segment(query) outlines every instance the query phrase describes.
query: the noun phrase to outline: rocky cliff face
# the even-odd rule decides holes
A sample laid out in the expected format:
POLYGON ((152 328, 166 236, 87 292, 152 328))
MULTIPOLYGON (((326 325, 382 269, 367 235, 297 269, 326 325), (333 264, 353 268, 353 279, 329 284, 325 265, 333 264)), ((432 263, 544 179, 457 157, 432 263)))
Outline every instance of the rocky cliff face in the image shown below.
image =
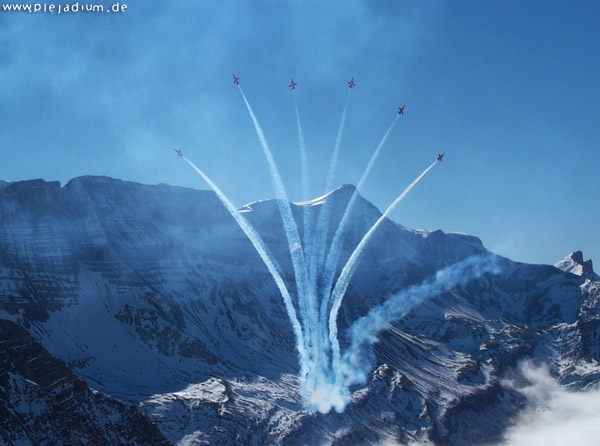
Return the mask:
POLYGON ((583 255, 581 251, 576 251, 554 265, 563 271, 572 273, 585 279, 589 279, 595 281, 600 281, 600 277, 594 271, 591 259, 586 261, 583 260, 583 255))
POLYGON ((166 445, 170 444, 158 429, 136 408, 91 389, 60 360, 53 357, 21 327, 7 320, 0 320, 0 441, 6 445, 37 445, 48 444, 93 445, 166 445))
MULTIPOLYGON (((548 363, 554 376, 577 390, 598 384, 600 286, 590 266, 573 254, 564 266, 526 265, 501 258, 499 274, 487 275, 420 302, 382 333, 369 358, 370 371, 366 385, 353 388, 352 401, 343 414, 308 413, 302 406, 297 380, 298 364, 291 327, 276 286, 251 244, 213 193, 161 185, 147 186, 100 177, 80 177, 63 186, 38 180, 6 184, 0 188, 0 315, 28 330, 52 355, 60 359, 91 388, 137 405, 173 444, 366 444, 389 440, 429 442, 440 444, 476 444, 499 439, 512 416, 523 406, 523 397, 502 385, 502 378, 511 374, 520 360, 531 358, 548 363)), ((348 326, 399 291, 433 276, 441 268, 486 251, 477 237, 435 231, 412 231, 387 220, 366 248, 339 315, 341 347, 348 345, 348 326)), ((273 200, 249 204, 243 210, 281 265, 286 283, 294 289, 291 263, 277 207, 273 200)), ((381 214, 369 202, 359 199, 340 258, 343 264, 368 228, 381 214)), ((329 243, 354 188, 346 185, 324 198, 333 201, 329 243)), ((309 207, 318 215, 323 200, 291 206, 301 231, 302 212, 309 207)), ((47 423, 47 432, 55 432, 55 426, 47 423)), ((81 443, 87 437, 74 433, 81 443)))

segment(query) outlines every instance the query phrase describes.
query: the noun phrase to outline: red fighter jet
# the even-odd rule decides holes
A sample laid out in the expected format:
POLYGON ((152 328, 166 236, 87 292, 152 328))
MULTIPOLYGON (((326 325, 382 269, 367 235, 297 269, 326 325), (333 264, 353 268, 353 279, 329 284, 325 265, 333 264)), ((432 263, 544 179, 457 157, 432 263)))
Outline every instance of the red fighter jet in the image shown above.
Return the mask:
POLYGON ((293 90, 295 90, 297 83, 296 84, 293 80, 293 77, 291 80, 291 84, 288 86, 293 90))
POLYGON ((353 88, 355 85, 353 77, 352 77, 351 81, 348 81, 349 87, 349 88, 353 88))
POLYGON ((405 106, 401 106, 403 107, 399 107, 398 113, 399 115, 403 115, 404 114, 404 110, 405 106))
POLYGON ((239 77, 236 77, 234 73, 233 76, 233 80, 234 78, 233 82, 235 85, 239 85, 239 77))
POLYGON ((444 157, 445 153, 441 154, 438 154, 437 161, 442 162, 442 158, 444 157))
POLYGON ((183 157, 183 154, 181 150, 174 149, 177 154, 177 155, 179 158, 183 157))

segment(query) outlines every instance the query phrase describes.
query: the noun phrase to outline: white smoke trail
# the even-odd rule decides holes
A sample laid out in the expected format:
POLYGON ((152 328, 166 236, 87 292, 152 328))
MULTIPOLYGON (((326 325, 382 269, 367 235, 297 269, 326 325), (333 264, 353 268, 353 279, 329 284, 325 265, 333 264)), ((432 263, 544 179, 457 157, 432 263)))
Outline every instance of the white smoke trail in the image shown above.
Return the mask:
POLYGON ((184 156, 183 159, 200 175, 216 194, 225 207, 235 220, 251 242, 272 276, 282 296, 287 313, 292 325, 293 330, 296 338, 296 345, 299 355, 300 369, 300 376, 303 380, 309 372, 306 366, 308 358, 302 331, 291 297, 283 280, 281 275, 279 266, 269 251, 263 240, 253 227, 237 210, 228 198, 208 176, 194 164, 184 156))
POLYGON ((429 279, 418 285, 411 286, 389 298, 380 305, 375 307, 365 316, 354 322, 349 329, 351 344, 344 354, 342 368, 345 387, 357 384, 364 383, 369 371, 364 368, 366 355, 364 349, 376 342, 378 333, 385 329, 389 328, 391 323, 405 316, 411 309, 428 298, 448 292, 457 287, 461 287, 487 273, 499 274, 502 270, 500 257, 487 252, 473 256, 438 271, 433 278, 429 279))
MULTIPOLYGON (((298 249, 301 245, 297 227, 283 183, 273 157, 257 119, 241 87, 237 85, 252 120, 270 170, 272 185, 285 231, 293 267, 297 290, 299 308, 305 333, 304 341, 307 350, 313 352, 313 357, 318 355, 317 347, 314 342, 310 345, 313 338, 311 321, 317 321, 316 298, 310 289, 308 281, 308 273, 303 249, 298 249)), ((314 360, 305 365, 309 368, 314 366, 314 360)))
MULTIPOLYGON (((331 200, 326 199, 320 210, 314 236, 314 242, 310 249, 311 257, 309 263, 309 275, 313 292, 317 294, 318 281, 317 276, 322 264, 325 255, 326 243, 330 217, 331 217, 332 205, 331 200)), ((337 166, 339 155, 339 150, 343 133, 349 103, 351 88, 348 92, 336 138, 335 145, 329 165, 325 188, 325 193, 328 193, 331 189, 337 166)))
POLYGON ((323 275, 324 283, 322 295, 323 299, 320 309, 320 322, 324 325, 328 308, 329 300, 334 278, 336 266, 340 257, 346 229, 350 219, 355 202, 358 197, 358 192, 362 187, 368 176, 381 150, 398 119, 399 114, 396 116, 373 153, 347 205, 344 213, 333 238, 326 260, 323 275))
POLYGON ((301 123, 299 111, 295 91, 292 92, 293 95, 298 132, 299 144, 300 157, 301 165, 301 179, 303 200, 305 201, 309 199, 310 195, 309 176, 308 162, 307 158, 304 135, 301 123))
POLYGON ((463 286, 486 273, 497 274, 501 273, 501 264, 498 257, 490 253, 485 253, 470 257, 462 261, 447 267, 437 272, 434 277, 425 281, 420 284, 411 286, 389 298, 380 305, 375 307, 365 316, 354 322, 349 329, 350 337, 350 344, 343 357, 333 381, 327 383, 328 395, 317 395, 325 397, 319 399, 313 398, 313 404, 321 413, 328 413, 332 408, 341 413, 350 401, 351 396, 350 387, 357 384, 364 384, 372 366, 367 349, 378 340, 378 334, 382 331, 391 327, 391 323, 402 318, 413 308, 426 299, 448 292, 457 287, 463 286))
MULTIPOLYGON (((321 349, 317 338, 319 334, 316 294, 310 284, 310 280, 307 269, 306 273, 307 286, 304 291, 309 293, 310 297, 303 299, 305 307, 305 312, 308 317, 308 324, 311 328, 313 351, 313 361, 310 363, 312 368, 307 377, 305 384, 305 394, 310 395, 314 386, 315 377, 320 373, 316 370, 324 360, 321 357, 321 349)), ((310 195, 310 184, 308 163, 305 142, 295 90, 292 90, 298 133, 301 172, 302 196, 304 202, 308 202, 310 195)), ((310 250, 313 246, 314 229, 313 208, 309 205, 302 206, 303 220, 304 259, 310 258, 310 250)))
MULTIPOLYGON (((311 243, 307 246, 308 274, 311 296, 318 296, 319 274, 324 260, 327 236, 332 207, 332 200, 326 199, 320 210, 315 227, 312 234, 311 243)), ((318 311, 316 310, 318 306, 315 302, 315 311, 312 321, 313 330, 312 337, 313 344, 316 348, 315 363, 315 371, 309 384, 308 394, 314 394, 315 390, 313 386, 317 385, 316 380, 329 372, 328 344, 326 328, 320 325, 318 311)), ((342 113, 333 151, 329 165, 325 188, 326 194, 331 188, 337 166, 341 141, 345 125, 351 90, 349 90, 342 113)), ((311 223, 312 221, 312 210, 311 212, 311 223)))
POLYGON ((319 315, 319 335, 320 347, 322 351, 321 356, 322 364, 320 364, 320 370, 324 373, 328 372, 327 367, 327 363, 330 344, 328 337, 327 322, 327 313, 329 309, 329 304, 336 267, 340 256, 346 228, 350 220, 350 216, 355 202, 358 197, 358 191, 362 186, 366 180, 378 156, 380 151, 387 139, 397 120, 398 116, 396 116, 373 153, 361 177, 357 187, 354 191, 348 203, 344 214, 336 231, 327 256, 323 273, 323 281, 321 293, 320 292, 321 299, 319 315))
POLYGON ((351 88, 348 92, 340 124, 338 131, 334 148, 330 162, 327 175, 325 193, 331 189, 337 166, 339 155, 339 150, 344 129, 346 117, 350 96, 351 88))
POLYGON ((355 271, 359 257, 373 234, 379 226, 420 180, 436 165, 437 161, 434 161, 428 168, 423 171, 388 208, 369 230, 354 250, 343 269, 337 281, 332 294, 332 306, 329 316, 329 335, 332 351, 332 367, 338 373, 340 369, 340 351, 339 342, 337 338, 338 331, 337 326, 337 315, 351 278, 355 271))
MULTIPOLYGON (((310 196, 310 184, 308 164, 305 143, 295 91, 292 91, 294 102, 297 126, 298 130, 299 145, 301 172, 302 196, 302 201, 307 202, 310 196)), ((303 217, 304 245, 305 249, 310 249, 312 244, 313 230, 313 208, 310 206, 303 206, 303 217)), ((305 251, 305 259, 310 257, 310 253, 305 251)))

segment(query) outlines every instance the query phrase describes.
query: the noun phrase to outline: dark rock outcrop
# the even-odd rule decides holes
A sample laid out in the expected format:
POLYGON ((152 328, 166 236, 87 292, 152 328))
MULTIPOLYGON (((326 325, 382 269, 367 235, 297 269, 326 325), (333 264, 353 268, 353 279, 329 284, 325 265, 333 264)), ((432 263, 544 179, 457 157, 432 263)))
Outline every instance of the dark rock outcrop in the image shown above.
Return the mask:
POLYGON ((0 319, 0 444, 8 445, 19 444, 46 445, 147 445, 166 446, 170 444, 158 429, 135 407, 118 401, 102 393, 95 391, 79 378, 60 360, 53 357, 23 328, 10 321, 0 319))

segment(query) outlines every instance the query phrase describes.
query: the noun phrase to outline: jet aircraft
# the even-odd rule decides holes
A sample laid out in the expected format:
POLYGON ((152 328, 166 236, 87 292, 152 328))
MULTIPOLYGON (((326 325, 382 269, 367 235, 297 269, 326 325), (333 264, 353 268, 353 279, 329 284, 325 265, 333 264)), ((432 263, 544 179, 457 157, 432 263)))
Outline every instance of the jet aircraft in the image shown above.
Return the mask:
POLYGON ((293 77, 291 80, 291 84, 288 86, 293 90, 295 90, 297 83, 296 84, 293 80, 293 77))
POLYGON ((233 80, 234 78, 233 82, 235 85, 239 85, 239 77, 236 77, 234 73, 233 76, 233 80))
POLYGON ((404 114, 404 110, 405 106, 401 106, 403 107, 399 107, 398 113, 399 115, 403 115, 404 114))
POLYGON ((438 154, 437 161, 442 162, 442 158, 444 157, 445 153, 441 154, 438 154))
POLYGON ((175 149, 174 149, 177 154, 177 155, 179 158, 183 157, 183 154, 181 150, 175 149))
POLYGON ((349 88, 353 88, 355 85, 353 76, 351 80, 352 81, 348 81, 349 87, 349 88))

